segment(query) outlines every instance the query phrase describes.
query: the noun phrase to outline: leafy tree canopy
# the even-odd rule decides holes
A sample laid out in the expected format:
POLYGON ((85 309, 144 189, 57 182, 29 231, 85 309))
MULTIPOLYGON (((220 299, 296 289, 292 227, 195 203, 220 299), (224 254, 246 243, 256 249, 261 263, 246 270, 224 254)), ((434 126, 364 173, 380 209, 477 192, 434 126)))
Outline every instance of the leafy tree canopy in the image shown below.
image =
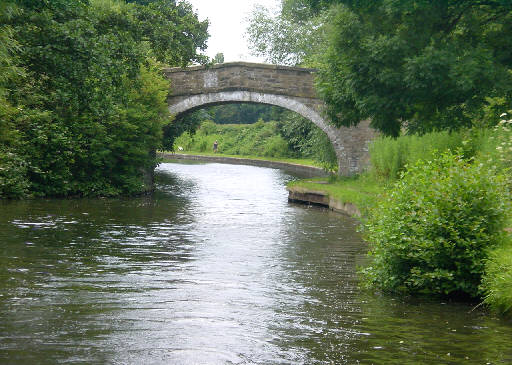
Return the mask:
MULTIPOLYGON (((396 136, 404 127, 410 132, 424 132, 435 129, 454 129, 469 125, 485 104, 487 97, 507 96, 509 101, 512 90, 512 3, 503 0, 487 1, 462 0, 458 1, 430 0, 418 1, 382 0, 374 1, 340 0, 330 13, 326 51, 320 58, 321 70, 318 85, 319 92, 326 101, 331 119, 337 125, 354 125, 365 118, 371 118, 373 126, 386 134, 396 136)), ((315 11, 329 2, 306 1, 315 11)))
POLYGON ((435 0, 283 0, 280 14, 272 15, 267 9, 257 8, 253 12, 248 33, 253 52, 266 57, 269 62, 284 64, 301 64, 320 69, 317 86, 320 95, 326 102, 330 119, 336 125, 356 125, 362 120, 371 118, 373 126, 388 135, 396 136, 404 130, 410 133, 421 133, 438 129, 455 129, 472 124, 483 117, 490 105, 502 110, 509 110, 512 90, 512 3, 508 0, 459 0, 455 1, 435 0))
POLYGON ((214 58, 213 61, 213 63, 219 64, 220 63, 224 63, 224 54, 222 53, 217 53, 214 58))
POLYGON ((264 56, 268 62, 275 64, 312 66, 313 61, 311 57, 322 43, 323 38, 321 25, 324 21, 323 16, 315 16, 301 0, 294 0, 290 1, 284 1, 282 11, 277 15, 273 14, 263 6, 256 6, 249 19, 249 25, 247 33, 252 53, 257 56, 264 56))
POLYGON ((188 3, 159 0, 146 4, 129 4, 120 0, 54 0, 50 1, 18 0, 2 3, 1 7, 11 9, 8 16, 0 15, 0 66, 3 72, 0 81, 0 127, 0 197, 93 195, 111 195, 139 193, 148 187, 147 174, 157 163, 154 151, 161 145, 163 125, 170 123, 166 100, 169 84, 161 75, 161 62, 176 66, 202 60, 197 51, 205 46, 207 23, 199 21, 188 3))

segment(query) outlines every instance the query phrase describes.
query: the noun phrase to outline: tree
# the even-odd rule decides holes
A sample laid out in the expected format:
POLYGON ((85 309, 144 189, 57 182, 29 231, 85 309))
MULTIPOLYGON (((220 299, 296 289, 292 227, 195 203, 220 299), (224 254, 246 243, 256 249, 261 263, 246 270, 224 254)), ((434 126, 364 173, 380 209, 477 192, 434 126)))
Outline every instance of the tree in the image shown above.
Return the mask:
POLYGON ((190 62, 207 63, 208 57, 198 53, 198 49, 202 51, 206 50, 206 41, 209 35, 207 31, 208 25, 208 20, 199 21, 197 15, 193 10, 191 5, 185 1, 180 2, 165 0, 154 0, 150 1, 143 1, 147 5, 135 7, 135 17, 137 21, 137 31, 141 32, 142 40, 148 41, 151 49, 150 55, 160 62, 173 66, 187 66, 190 62))
POLYGON ((19 154, 20 142, 20 138, 19 134, 14 126, 14 120, 16 116, 20 111, 8 98, 9 94, 9 84, 14 80, 23 76, 23 69, 16 65, 17 60, 16 58, 19 51, 19 45, 13 37, 13 31, 11 27, 5 23, 18 13, 18 8, 11 2, 0 3, 0 40, 0 197, 16 198, 22 196, 27 193, 29 183, 26 177, 27 167, 27 161, 19 154))
POLYGON ((177 118, 170 123, 164 126, 163 131, 163 148, 168 151, 174 151, 174 143, 176 139, 184 133, 187 132, 191 135, 195 134, 196 131, 199 127, 203 121, 211 119, 211 114, 204 109, 198 109, 200 110, 193 111, 179 115, 177 118))
MULTIPOLYGON (((13 111, 8 119, 10 133, 16 136, 16 153, 1 153, 11 148, 4 128, 0 128, 0 154, 1 172, 8 166, 23 181, 28 181, 28 188, 17 195, 29 193, 39 196, 111 195, 140 193, 148 188, 147 174, 157 163, 155 152, 162 142, 162 127, 169 122, 166 99, 170 84, 162 77, 160 60, 175 65, 182 65, 200 59, 197 53, 207 36, 205 23, 199 22, 188 3, 157 0, 148 5, 130 4, 116 0, 73 0, 45 1, 17 0, 20 11, 8 19, 1 18, 0 29, 9 29, 12 45, 19 44, 16 54, 14 66, 25 71, 26 77, 19 75, 9 78, 5 87, 0 83, 0 89, 6 90, 5 99, 13 111), (153 23, 144 20, 148 14, 156 15, 153 23)), ((0 197, 16 195, 4 189, 13 180, 6 181, 0 172, 0 197)), ((0 63, 5 58, 0 54, 0 63)))
MULTIPOLYGON (((457 1, 400 1, 384 0, 370 1, 338 0, 339 5, 332 8, 329 19, 327 50, 320 59, 320 69, 318 89, 327 104, 329 117, 338 126, 356 125, 362 120, 371 118, 373 127, 388 135, 397 136, 404 127, 410 132, 424 132, 436 129, 455 129, 465 126, 469 126, 485 105, 487 97, 510 97, 512 93, 512 3, 504 0, 486 1, 463 0, 457 1)), ((317 10, 334 1, 306 1, 313 9, 317 10)))
POLYGON ((224 63, 224 54, 222 53, 217 53, 214 58, 213 61, 213 63, 217 64, 224 63))
POLYGON ((211 115, 209 119, 213 120, 216 124, 251 124, 256 123, 259 119, 266 121, 275 120, 275 115, 280 108, 278 107, 263 104, 247 103, 235 103, 231 104, 227 104, 210 107, 206 109, 211 115))
POLYGON ((305 12, 305 8, 300 6, 300 2, 284 1, 282 11, 277 15, 272 15, 269 10, 261 6, 256 6, 253 11, 249 19, 249 26, 247 30, 248 37, 252 54, 265 57, 268 62, 275 64, 292 65, 312 65, 313 61, 311 57, 322 42, 322 30, 321 26, 324 20, 322 16, 314 17, 310 11, 305 12))
POLYGON ((324 168, 329 171, 335 170, 338 164, 337 157, 332 144, 325 132, 315 125, 310 121, 296 113, 288 110, 283 110, 279 117, 278 128, 279 133, 287 142, 290 150, 294 152, 297 157, 311 158, 321 163, 324 168))

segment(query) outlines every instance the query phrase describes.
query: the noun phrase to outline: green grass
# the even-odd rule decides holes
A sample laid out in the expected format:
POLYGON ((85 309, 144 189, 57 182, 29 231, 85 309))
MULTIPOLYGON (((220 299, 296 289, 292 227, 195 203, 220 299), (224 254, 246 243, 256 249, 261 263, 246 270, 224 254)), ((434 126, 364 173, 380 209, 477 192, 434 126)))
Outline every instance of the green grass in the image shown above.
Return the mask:
POLYGON ((493 311, 506 315, 512 316, 512 244, 509 238, 509 244, 499 248, 490 253, 490 257, 486 265, 486 273, 483 279, 482 287, 486 290, 486 295, 484 301, 493 311))
MULTIPOLYGON (((236 158, 242 158, 247 159, 269 161, 276 162, 280 162, 316 167, 320 168, 322 167, 319 162, 311 159, 288 158, 284 157, 265 157, 253 155, 238 155, 218 153, 208 152, 201 152, 179 151, 175 153, 184 154, 198 156, 217 157, 236 158)), ((167 151, 162 152, 171 154, 173 152, 167 151)))
POLYGON ((378 181, 366 174, 364 174, 354 177, 336 177, 308 179, 294 181, 288 184, 289 187, 296 187, 322 192, 335 199, 344 203, 350 203, 356 206, 364 216, 368 208, 376 204, 380 197, 385 192, 386 184, 378 181))
POLYGON ((279 134, 276 122, 264 122, 260 121, 251 125, 239 124, 228 124, 218 125, 210 121, 204 121, 194 135, 186 131, 173 142, 175 151, 181 147, 186 151, 190 153, 203 152, 213 152, 212 148, 215 141, 217 141, 219 152, 225 153, 229 155, 238 155, 243 156, 250 155, 254 155, 262 157, 269 157, 286 158, 294 156, 287 143, 279 134))

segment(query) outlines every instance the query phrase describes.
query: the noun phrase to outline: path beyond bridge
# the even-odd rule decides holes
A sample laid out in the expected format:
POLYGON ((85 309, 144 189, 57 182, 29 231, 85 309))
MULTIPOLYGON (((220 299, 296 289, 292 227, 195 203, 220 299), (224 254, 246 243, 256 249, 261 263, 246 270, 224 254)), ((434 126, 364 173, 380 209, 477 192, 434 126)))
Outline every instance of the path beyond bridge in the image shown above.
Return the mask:
POLYGON ((218 64, 211 66, 197 66, 185 68, 170 68, 164 70, 165 75, 171 82, 171 90, 168 98, 169 110, 171 114, 176 115, 199 108, 228 103, 258 103, 279 106, 295 112, 306 118, 323 130, 328 136, 334 147, 338 160, 339 174, 346 176, 361 172, 368 163, 368 145, 375 133, 369 126, 369 121, 362 121, 358 126, 349 128, 345 127, 337 128, 328 123, 324 116, 325 105, 317 96, 314 86, 315 69, 240 62, 218 64))

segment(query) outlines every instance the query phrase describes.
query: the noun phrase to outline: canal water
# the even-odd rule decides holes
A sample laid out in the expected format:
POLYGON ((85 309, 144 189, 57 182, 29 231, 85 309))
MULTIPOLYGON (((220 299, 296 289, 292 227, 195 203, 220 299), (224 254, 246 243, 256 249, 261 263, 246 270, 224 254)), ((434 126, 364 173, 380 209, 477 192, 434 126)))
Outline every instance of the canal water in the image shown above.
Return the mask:
POLYGON ((357 232, 358 221, 321 209, 289 204, 284 186, 293 176, 279 170, 256 167, 213 164, 166 164, 158 168, 156 193, 150 197, 127 199, 38 200, 0 203, 0 364, 438 364, 512 364, 512 323, 495 317, 469 304, 387 297, 361 291, 357 284, 356 268, 365 262, 366 246, 357 232))

